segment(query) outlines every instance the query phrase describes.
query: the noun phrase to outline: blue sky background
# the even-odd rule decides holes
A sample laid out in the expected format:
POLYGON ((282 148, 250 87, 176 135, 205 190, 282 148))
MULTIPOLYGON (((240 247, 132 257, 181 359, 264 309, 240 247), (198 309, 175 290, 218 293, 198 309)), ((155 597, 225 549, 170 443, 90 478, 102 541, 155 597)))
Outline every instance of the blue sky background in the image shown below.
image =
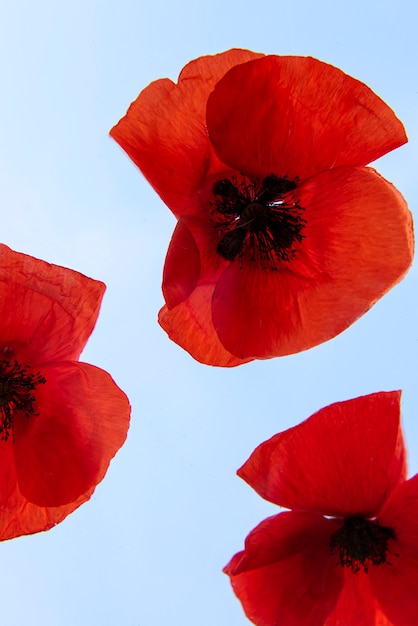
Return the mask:
POLYGON ((418 46, 416 36, 418 10, 415 1, 357 0, 339 3, 324 0, 291 2, 218 0, 204 1, 63 0, 3 0, 0 9, 0 48, 2 92, 0 103, 0 240, 12 248, 69 267, 106 282, 108 287, 98 324, 82 358, 109 371, 130 398, 133 408, 130 436, 90 501, 51 531, 0 544, 0 585, 3 590, 1 622, 8 626, 197 626, 245 626, 248 622, 220 569, 242 547, 245 536, 260 520, 279 510, 261 499, 234 474, 257 444, 332 402, 382 390, 403 389, 403 410, 411 473, 418 472, 418 387, 417 268, 339 338, 301 354, 224 371, 199 365, 168 339, 155 320, 162 301, 160 287, 162 266, 175 219, 117 145, 106 135, 134 98, 152 80, 167 76, 175 80, 184 64, 195 57, 237 46, 274 54, 311 55, 329 62, 366 83, 393 108, 406 127, 410 143, 378 161, 376 168, 402 191, 414 213, 418 202, 418 46))

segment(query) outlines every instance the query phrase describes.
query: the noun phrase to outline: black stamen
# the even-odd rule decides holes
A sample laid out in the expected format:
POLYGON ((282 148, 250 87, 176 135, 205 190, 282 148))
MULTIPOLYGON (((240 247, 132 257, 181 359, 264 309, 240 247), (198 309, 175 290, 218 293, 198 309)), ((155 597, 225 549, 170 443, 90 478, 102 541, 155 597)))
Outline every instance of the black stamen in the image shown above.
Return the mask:
POLYGON ((35 397, 32 393, 38 384, 43 384, 47 381, 39 372, 35 373, 31 373, 30 366, 22 366, 16 361, 10 361, 2 360, 0 363, 0 439, 7 441, 13 429, 13 423, 16 412, 22 411, 27 418, 34 414, 34 407, 35 397))
POLYGON ((261 193, 258 198, 259 201, 264 201, 264 197, 265 195, 267 203, 271 199, 275 197, 281 196, 287 193, 296 189, 297 185, 296 181, 285 178, 280 178, 274 175, 270 175, 265 178, 263 182, 263 188, 261 193))
POLYGON ((304 237, 301 232, 307 222, 302 217, 303 209, 292 193, 297 187, 297 181, 271 175, 265 178, 261 184, 238 182, 236 178, 219 180, 214 184, 213 191, 216 198, 213 207, 212 214, 216 216, 215 220, 216 226, 224 231, 217 247, 218 254, 228 261, 234 261, 237 257, 241 258, 248 253, 250 260, 261 259, 264 266, 269 265, 270 269, 276 270, 279 261, 290 261, 295 255, 294 243, 301 242, 304 237))
POLYGON ((367 574, 369 565, 380 565, 384 563, 391 564, 387 561, 388 543, 389 539, 396 539, 393 529, 378 524, 377 520, 368 520, 360 516, 355 516, 345 519, 342 527, 331 536, 330 546, 332 554, 338 554, 339 560, 337 563, 344 567, 350 567, 355 574, 362 568, 367 574))
POLYGON ((217 246, 217 251, 225 260, 233 261, 239 253, 243 246, 247 233, 245 229, 238 227, 226 233, 219 242, 217 246))

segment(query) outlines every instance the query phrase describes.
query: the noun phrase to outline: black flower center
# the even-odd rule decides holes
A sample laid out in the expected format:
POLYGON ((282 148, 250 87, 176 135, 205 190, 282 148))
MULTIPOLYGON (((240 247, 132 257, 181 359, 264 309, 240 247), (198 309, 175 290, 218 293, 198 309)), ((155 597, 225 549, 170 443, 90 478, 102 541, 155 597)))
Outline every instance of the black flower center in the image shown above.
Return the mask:
POLYGON ((379 525, 378 520, 369 520, 359 516, 355 516, 345 519, 342 527, 331 536, 330 546, 332 554, 337 554, 339 558, 338 564, 345 567, 350 567, 355 574, 362 568, 367 573, 370 565, 380 565, 384 563, 391 564, 387 559, 388 545, 389 540, 396 538, 393 529, 379 525))
POLYGON ((239 182, 235 179, 219 179, 212 188, 215 198, 212 214, 217 227, 221 228, 222 235, 217 246, 217 253, 225 259, 231 262, 248 254, 251 260, 260 259, 264 267, 276 269, 279 261, 290 261, 295 255, 295 242, 301 242, 304 236, 301 232, 307 222, 302 218, 303 210, 293 193, 297 186, 297 181, 270 175, 260 184, 239 182))
POLYGON ((43 384, 47 381, 39 372, 32 374, 30 366, 22 366, 16 360, 12 361, 0 360, 0 436, 2 440, 7 441, 12 431, 14 417, 17 411, 22 411, 27 418, 34 413, 34 405, 35 399, 33 392, 38 384, 43 384))

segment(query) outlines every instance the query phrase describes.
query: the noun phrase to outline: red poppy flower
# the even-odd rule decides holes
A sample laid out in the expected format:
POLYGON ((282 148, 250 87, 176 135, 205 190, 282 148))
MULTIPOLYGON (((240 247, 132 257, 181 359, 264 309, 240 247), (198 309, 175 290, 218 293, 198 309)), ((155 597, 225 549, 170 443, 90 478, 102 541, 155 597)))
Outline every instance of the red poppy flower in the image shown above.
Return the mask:
POLYGON ((225 569, 249 619, 259 626, 412 626, 418 622, 418 475, 406 481, 406 456, 400 424, 400 392, 382 392, 327 406, 301 424, 277 435, 259 446, 237 473, 263 497, 290 510, 264 520, 247 537, 244 550, 233 557, 225 569))
POLYGON ((0 540, 49 529, 90 498, 97 484, 103 479, 110 461, 125 440, 129 423, 130 408, 128 400, 107 373, 93 366, 77 361, 96 323, 105 285, 66 268, 55 266, 0 245, 0 309, 1 313, 0 346, 0 540))
POLYGON ((215 56, 202 57, 188 64, 181 72, 177 85, 168 79, 158 80, 147 87, 130 107, 125 117, 111 130, 111 135, 133 160, 178 219, 166 259, 163 278, 163 293, 167 304, 160 310, 159 321, 170 337, 200 361, 211 365, 232 366, 258 358, 268 358, 302 351, 336 336, 363 314, 405 274, 412 260, 412 221, 404 199, 392 185, 366 165, 407 141, 403 127, 390 108, 366 86, 336 68, 312 58, 266 56, 243 50, 231 50, 215 56))

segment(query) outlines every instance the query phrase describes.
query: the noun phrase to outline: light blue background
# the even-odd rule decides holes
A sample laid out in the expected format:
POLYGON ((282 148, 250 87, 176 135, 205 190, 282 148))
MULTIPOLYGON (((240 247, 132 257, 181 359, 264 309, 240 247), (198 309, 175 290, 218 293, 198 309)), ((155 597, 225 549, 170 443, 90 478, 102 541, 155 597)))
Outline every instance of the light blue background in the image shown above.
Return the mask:
POLYGON ((1 623, 7 626, 243 626, 248 623, 221 570, 256 523, 279 509, 263 501, 234 474, 259 442, 298 422, 329 403, 381 390, 404 389, 403 412, 412 473, 418 471, 418 392, 417 269, 358 322, 333 341, 298 355, 221 371, 200 365, 170 341, 155 322, 161 303, 161 271, 175 219, 107 133, 141 89, 154 79, 167 76, 175 80, 183 65, 194 57, 234 47, 244 47, 267 53, 317 56, 365 82, 393 108, 406 127, 411 143, 380 160, 375 167, 402 191, 414 212, 418 199, 418 80, 417 9, 414 1, 360 0, 339 3, 323 0, 294 2, 215 0, 202 2, 65 0, 3 0, 0 10, 0 52, 2 96, 0 102, 0 240, 15 249, 69 267, 106 282, 108 287, 99 321, 82 359, 107 369, 130 398, 133 408, 130 436, 90 501, 50 532, 0 544, 1 623))

